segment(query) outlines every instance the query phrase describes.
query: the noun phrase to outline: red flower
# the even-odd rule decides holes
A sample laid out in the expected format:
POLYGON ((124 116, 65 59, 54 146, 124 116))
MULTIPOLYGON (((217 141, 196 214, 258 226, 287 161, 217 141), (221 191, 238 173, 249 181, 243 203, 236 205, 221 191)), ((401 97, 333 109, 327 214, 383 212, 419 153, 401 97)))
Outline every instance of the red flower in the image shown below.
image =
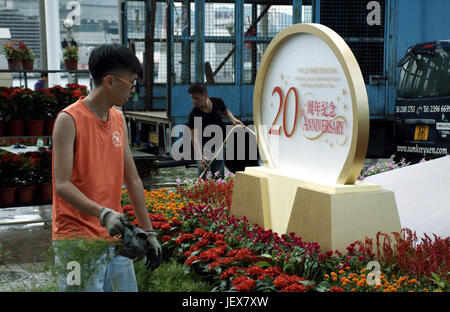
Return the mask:
POLYGON ((264 269, 262 267, 255 265, 256 266, 251 266, 251 267, 247 269, 247 274, 250 275, 261 275, 263 273, 264 269))
POLYGON ((227 248, 227 244, 226 242, 222 240, 219 240, 215 242, 214 245, 218 247, 223 247, 227 248))
POLYGON ((172 227, 171 226, 169 223, 166 223, 161 226, 161 230, 168 231, 170 231, 172 227))
POLYGON ((242 270, 243 269, 236 266, 233 266, 223 272, 220 276, 219 278, 222 280, 228 279, 229 278, 235 275, 238 270, 242 270))
POLYGON ((245 260, 251 257, 253 254, 249 248, 244 248, 242 249, 241 249, 237 252, 236 257, 239 260, 245 260))
POLYGON ((193 264, 191 263, 197 260, 199 260, 199 257, 195 256, 191 256, 193 257, 189 257, 187 260, 186 258, 185 265, 189 266, 193 264))
POLYGON ((213 261, 215 262, 212 262, 207 265, 207 269, 209 270, 213 270, 212 269, 220 266, 220 263, 217 261, 213 261))
POLYGON ((218 241, 224 241, 224 235, 222 234, 216 234, 215 236, 215 240, 218 241))
POLYGON ((278 276, 273 282, 276 287, 281 289, 286 287, 292 284, 292 283, 289 278, 289 276, 285 274, 282 274, 278 276))
POLYGON ((259 280, 265 280, 266 276, 269 276, 267 275, 263 273, 264 274, 262 274, 256 279, 259 280))
POLYGON ((177 227, 181 226, 183 223, 182 221, 176 220, 172 220, 170 223, 172 226, 177 227))
POLYGON ((239 291, 248 291, 252 290, 256 287, 256 283, 255 280, 251 279, 249 279, 235 286, 236 290, 239 291))
POLYGON ((202 238, 195 244, 198 248, 202 248, 208 245, 211 242, 208 239, 202 238))
POLYGON ((232 250, 228 252, 227 256, 230 257, 235 257, 239 251, 239 249, 232 249, 232 250))
POLYGON ((216 237, 217 236, 213 233, 211 232, 208 232, 204 233, 202 237, 207 239, 211 241, 214 241, 216 237))
POLYGON ((292 284, 282 289, 280 292, 306 292, 307 290, 307 289, 304 285, 292 284))
POLYGON ((233 258, 220 258, 218 261, 221 263, 219 264, 226 265, 230 265, 233 260, 233 258))
POLYGON ((161 240, 163 243, 167 241, 171 240, 172 237, 169 235, 166 235, 162 236, 161 240))
POLYGON ((331 287, 330 292, 344 292, 344 290, 340 287, 332 286, 332 289, 331 287))
POLYGON ((206 232, 203 228, 196 228, 194 231, 194 235, 197 237, 199 237, 203 236, 206 232))
POLYGON ((238 291, 249 291, 255 288, 256 284, 255 280, 252 279, 246 276, 239 276, 234 279, 233 278, 232 284, 236 289, 238 291))
POLYGON ((155 229, 159 229, 166 223, 158 221, 153 221, 152 223, 152 227, 155 229))
POLYGON ((187 251, 183 253, 184 257, 189 258, 191 255, 192 251, 190 250, 187 251))
POLYGON ((164 215, 160 214, 151 214, 150 212, 149 217, 152 221, 154 221, 167 222, 167 218, 164 215))
POLYGON ((72 98, 78 98, 82 96, 82 92, 79 90, 74 90, 72 96, 72 98))
POLYGON ((231 284, 232 286, 236 286, 237 285, 248 280, 250 278, 246 276, 238 276, 234 278, 231 284))
POLYGON ((269 277, 273 278, 278 275, 282 273, 281 269, 278 267, 270 267, 264 270, 264 274, 268 275, 269 277))
POLYGON ((183 242, 188 241, 195 239, 195 236, 191 234, 184 234, 182 235, 175 240, 175 243, 179 245, 181 245, 183 242))

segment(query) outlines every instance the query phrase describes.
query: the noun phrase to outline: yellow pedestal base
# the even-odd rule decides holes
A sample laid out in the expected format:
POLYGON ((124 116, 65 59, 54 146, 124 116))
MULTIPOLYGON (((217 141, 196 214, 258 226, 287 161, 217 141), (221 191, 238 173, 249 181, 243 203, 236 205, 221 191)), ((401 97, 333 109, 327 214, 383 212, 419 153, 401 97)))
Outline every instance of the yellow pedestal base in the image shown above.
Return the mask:
POLYGON ((339 250, 343 252, 348 245, 357 240, 364 240, 366 236, 373 239, 378 231, 388 233, 401 231, 401 226, 393 192, 381 189, 379 185, 360 182, 354 185, 326 185, 297 179, 279 171, 262 167, 249 167, 243 172, 238 172, 235 177, 231 213, 236 217, 246 216, 251 223, 256 223, 266 229, 270 229, 279 234, 294 232, 306 242, 316 242, 320 244, 322 250, 339 250))

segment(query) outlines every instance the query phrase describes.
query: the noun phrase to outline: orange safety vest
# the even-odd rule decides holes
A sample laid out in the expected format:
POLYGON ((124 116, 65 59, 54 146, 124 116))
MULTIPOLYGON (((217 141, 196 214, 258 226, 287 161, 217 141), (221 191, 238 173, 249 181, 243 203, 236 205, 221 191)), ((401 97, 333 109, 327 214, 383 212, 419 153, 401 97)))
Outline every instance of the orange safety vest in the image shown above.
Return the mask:
MULTIPOLYGON (((118 109, 110 108, 107 122, 97 118, 81 99, 61 111, 71 115, 75 123, 76 133, 73 160, 73 166, 71 182, 87 197, 100 205, 105 206, 118 212, 123 213, 121 205, 121 193, 124 176, 124 126, 122 114, 118 109)), ((101 225, 98 218, 87 214, 75 208, 57 195, 55 190, 54 167, 52 160, 53 192, 52 229, 52 239, 56 240, 75 236, 89 238, 109 238, 110 236, 106 228, 101 225)))

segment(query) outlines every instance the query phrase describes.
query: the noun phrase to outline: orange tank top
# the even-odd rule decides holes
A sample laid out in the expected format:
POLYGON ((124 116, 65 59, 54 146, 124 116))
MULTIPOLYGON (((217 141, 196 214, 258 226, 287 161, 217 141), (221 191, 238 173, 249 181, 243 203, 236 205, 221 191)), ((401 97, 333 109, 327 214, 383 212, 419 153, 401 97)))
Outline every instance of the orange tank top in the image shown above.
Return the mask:
MULTIPOLYGON (((76 131, 73 160, 73 168, 71 181, 84 195, 101 206, 105 206, 118 212, 123 213, 121 205, 121 193, 124 174, 124 127, 122 114, 118 109, 110 108, 107 121, 100 120, 91 112, 83 101, 79 100, 61 111, 67 113, 74 119, 76 131)), ((106 228, 101 225, 98 218, 87 214, 75 208, 56 195, 55 189, 53 163, 52 165, 53 185, 52 234, 52 239, 55 240, 75 236, 89 238, 109 238, 110 236, 106 228)))

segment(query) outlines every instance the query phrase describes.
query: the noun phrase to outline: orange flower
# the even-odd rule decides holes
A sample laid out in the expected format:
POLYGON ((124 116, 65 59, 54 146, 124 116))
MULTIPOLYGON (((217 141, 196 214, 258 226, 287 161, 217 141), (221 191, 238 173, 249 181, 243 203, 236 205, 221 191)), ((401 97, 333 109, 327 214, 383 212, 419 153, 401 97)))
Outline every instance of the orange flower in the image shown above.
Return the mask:
POLYGON ((339 270, 338 273, 340 274, 344 274, 346 272, 343 270, 339 270))

